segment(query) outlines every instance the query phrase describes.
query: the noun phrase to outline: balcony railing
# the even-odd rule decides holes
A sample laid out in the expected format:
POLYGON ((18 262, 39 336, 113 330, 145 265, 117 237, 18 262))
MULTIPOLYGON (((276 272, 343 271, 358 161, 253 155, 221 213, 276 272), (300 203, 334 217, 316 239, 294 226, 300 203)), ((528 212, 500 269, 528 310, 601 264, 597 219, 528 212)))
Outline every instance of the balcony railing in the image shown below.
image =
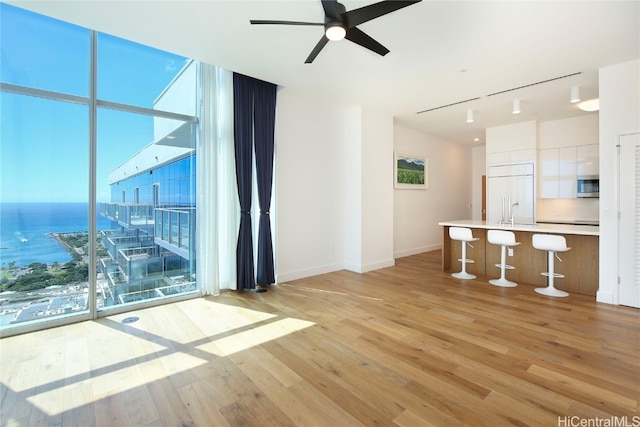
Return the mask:
POLYGON ((105 217, 113 221, 117 221, 121 225, 128 228, 132 228, 150 226, 154 226, 154 206, 150 204, 108 203, 102 203, 100 206, 100 214, 105 217))
POLYGON ((195 282, 175 283, 168 278, 164 278, 160 281, 146 282, 134 287, 132 286, 129 291, 118 295, 118 302, 121 304, 144 300, 154 298, 159 298, 196 291, 196 287, 195 282), (136 288, 139 290, 134 290, 136 288))
POLYGON ((123 249, 149 246, 153 244, 153 236, 151 236, 147 233, 139 229, 136 233, 128 232, 123 233, 119 231, 110 230, 100 231, 101 241, 102 243, 112 258, 112 259, 117 260, 118 252, 123 249))
POLYGON ((159 208, 155 210, 155 242, 170 250, 173 247, 181 250, 175 252, 188 259, 190 255, 193 239, 195 227, 195 208, 159 208))
POLYGON ((153 246, 147 246, 145 247, 128 248, 119 250, 117 262, 125 275, 128 279, 128 281, 132 281, 145 278, 156 275, 161 275, 163 272, 163 264, 162 259, 158 254, 157 247, 153 246))

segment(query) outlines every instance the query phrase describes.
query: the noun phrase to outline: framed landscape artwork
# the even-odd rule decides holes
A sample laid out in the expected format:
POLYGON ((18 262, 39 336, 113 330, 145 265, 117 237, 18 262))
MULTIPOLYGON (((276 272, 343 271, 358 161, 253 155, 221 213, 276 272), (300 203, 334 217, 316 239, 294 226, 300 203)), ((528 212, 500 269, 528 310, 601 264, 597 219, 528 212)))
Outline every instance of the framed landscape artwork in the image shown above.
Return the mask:
POLYGON ((394 172, 395 178, 395 188, 404 189, 428 189, 428 159, 424 157, 397 152, 395 154, 394 172))

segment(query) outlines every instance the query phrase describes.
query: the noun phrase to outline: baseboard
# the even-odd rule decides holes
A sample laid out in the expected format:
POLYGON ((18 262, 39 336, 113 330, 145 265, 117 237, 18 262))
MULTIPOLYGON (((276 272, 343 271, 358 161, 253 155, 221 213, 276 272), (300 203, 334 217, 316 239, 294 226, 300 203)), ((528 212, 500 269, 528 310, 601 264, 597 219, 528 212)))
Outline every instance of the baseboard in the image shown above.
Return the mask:
POLYGON ((607 292, 597 291, 596 296, 596 302, 598 302, 610 304, 616 304, 614 301, 614 294, 610 292, 607 292))
POLYGON ((320 266, 308 269, 300 270, 291 272, 279 273, 277 275, 277 283, 282 283, 295 280, 318 275, 328 273, 345 269, 345 265, 337 263, 336 264, 332 264, 320 266))
POLYGON ((373 271, 384 268, 395 266, 395 259, 391 259, 363 265, 361 264, 346 263, 345 268, 346 270, 362 274, 368 272, 373 271))
POLYGON ((440 244, 433 244, 435 245, 430 245, 411 249, 394 252, 394 258, 400 258, 404 257, 432 251, 436 250, 440 250, 443 246, 440 244))

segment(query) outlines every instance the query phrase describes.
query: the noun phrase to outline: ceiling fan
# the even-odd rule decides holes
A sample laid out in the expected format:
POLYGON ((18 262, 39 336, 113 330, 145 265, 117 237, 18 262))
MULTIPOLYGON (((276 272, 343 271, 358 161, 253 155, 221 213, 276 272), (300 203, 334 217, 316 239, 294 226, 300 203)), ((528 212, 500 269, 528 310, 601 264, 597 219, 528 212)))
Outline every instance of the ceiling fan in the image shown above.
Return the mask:
POLYGON ((389 50, 359 29, 358 25, 416 3, 422 0, 401 1, 397 0, 383 1, 356 9, 347 12, 344 5, 335 0, 321 0, 325 15, 323 23, 269 20, 250 20, 250 23, 256 25, 265 24, 311 26, 324 26, 325 32, 304 63, 311 63, 330 40, 339 40, 345 38, 382 56, 388 54, 389 50))

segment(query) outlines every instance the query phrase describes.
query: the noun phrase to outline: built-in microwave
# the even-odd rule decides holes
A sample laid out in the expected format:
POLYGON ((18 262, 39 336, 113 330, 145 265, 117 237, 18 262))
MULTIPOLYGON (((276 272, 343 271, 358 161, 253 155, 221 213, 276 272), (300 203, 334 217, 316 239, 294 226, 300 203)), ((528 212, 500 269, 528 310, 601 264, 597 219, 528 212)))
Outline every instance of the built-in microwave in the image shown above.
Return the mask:
POLYGON ((587 176, 577 176, 577 198, 599 198, 599 176, 595 175, 589 175, 587 176))

